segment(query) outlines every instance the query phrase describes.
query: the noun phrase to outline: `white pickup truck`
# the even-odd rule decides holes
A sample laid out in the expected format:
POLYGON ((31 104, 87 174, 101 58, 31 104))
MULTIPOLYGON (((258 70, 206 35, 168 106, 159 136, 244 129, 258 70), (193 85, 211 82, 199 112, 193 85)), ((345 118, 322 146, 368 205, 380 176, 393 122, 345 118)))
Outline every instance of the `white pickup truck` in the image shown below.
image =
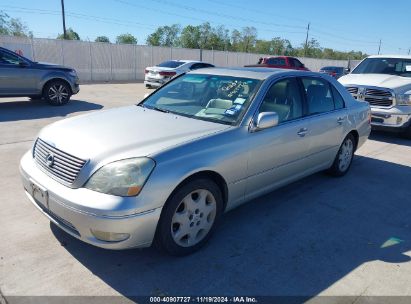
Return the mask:
POLYGON ((397 55, 378 55, 367 57, 349 74, 338 79, 356 99, 369 102, 371 109, 371 124, 373 129, 377 129, 400 132, 405 137, 411 139, 411 56, 397 55))

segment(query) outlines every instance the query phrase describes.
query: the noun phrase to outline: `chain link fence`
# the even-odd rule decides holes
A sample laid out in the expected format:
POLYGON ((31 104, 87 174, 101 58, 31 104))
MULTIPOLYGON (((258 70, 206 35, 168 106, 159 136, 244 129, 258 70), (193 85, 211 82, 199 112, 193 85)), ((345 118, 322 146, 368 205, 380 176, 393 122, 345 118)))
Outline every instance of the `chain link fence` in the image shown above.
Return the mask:
MULTIPOLYGON (((0 36, 0 46, 12 50, 34 61, 47 62, 69 66, 77 70, 81 83, 90 82, 144 81, 144 69, 148 66, 152 66, 169 59, 202 60, 221 67, 236 67, 257 63, 258 59, 270 55, 248 53, 206 50, 166 47, 156 47, 141 45, 116 44, 80 41, 4 36, 0 36)), ((299 58, 310 70, 317 71, 324 66, 333 66, 354 67, 360 62, 356 60, 335 60, 308 58, 299 58)))

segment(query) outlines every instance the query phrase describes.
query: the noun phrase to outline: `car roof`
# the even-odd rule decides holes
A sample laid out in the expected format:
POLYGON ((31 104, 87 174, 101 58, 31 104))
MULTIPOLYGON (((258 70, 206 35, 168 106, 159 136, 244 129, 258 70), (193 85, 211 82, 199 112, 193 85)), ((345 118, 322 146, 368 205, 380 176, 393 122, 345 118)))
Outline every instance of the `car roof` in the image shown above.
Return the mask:
POLYGON ((320 69, 330 69, 341 68, 345 68, 341 66, 325 66, 320 69))
POLYGON ((369 58, 390 58, 407 59, 411 59, 411 55, 400 55, 398 54, 394 55, 396 54, 392 55, 388 54, 386 55, 373 55, 366 57, 369 58))
POLYGON ((264 80, 269 78, 274 75, 280 76, 284 75, 306 76, 311 76, 316 75, 317 77, 319 73, 309 72, 311 71, 290 70, 286 69, 266 68, 253 67, 225 68, 217 68, 207 68, 191 71, 190 74, 202 74, 217 75, 228 76, 241 77, 255 79, 264 80))

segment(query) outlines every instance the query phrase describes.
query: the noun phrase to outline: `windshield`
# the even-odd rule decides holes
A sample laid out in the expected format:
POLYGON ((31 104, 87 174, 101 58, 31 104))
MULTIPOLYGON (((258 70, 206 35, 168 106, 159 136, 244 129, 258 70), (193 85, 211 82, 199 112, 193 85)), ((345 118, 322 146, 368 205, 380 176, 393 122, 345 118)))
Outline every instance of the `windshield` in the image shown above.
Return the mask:
POLYGON ((235 125, 240 121, 252 100, 262 80, 228 76, 193 74, 187 74, 178 78, 159 89, 147 98, 141 105, 145 107, 165 112, 169 112, 191 118, 210 121, 224 124, 235 125))
POLYGON ((385 74, 396 75, 406 77, 411 77, 411 59, 391 58, 367 58, 358 65, 352 72, 352 74, 368 74, 372 73, 377 74, 385 74))
POLYGON ((175 68, 176 68, 182 65, 187 62, 177 61, 166 61, 164 62, 163 62, 157 65, 158 67, 175 68))

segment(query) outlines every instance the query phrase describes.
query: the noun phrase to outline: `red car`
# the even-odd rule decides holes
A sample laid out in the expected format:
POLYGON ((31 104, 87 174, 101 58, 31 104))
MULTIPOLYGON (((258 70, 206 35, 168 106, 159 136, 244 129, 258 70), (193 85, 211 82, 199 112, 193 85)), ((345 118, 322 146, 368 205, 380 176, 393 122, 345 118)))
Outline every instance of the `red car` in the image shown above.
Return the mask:
POLYGON ((306 68, 304 64, 300 62, 297 58, 286 56, 277 56, 273 57, 270 57, 260 58, 258 63, 255 65, 247 65, 244 67, 258 67, 277 68, 286 69, 303 70, 308 71, 310 70, 306 68))

